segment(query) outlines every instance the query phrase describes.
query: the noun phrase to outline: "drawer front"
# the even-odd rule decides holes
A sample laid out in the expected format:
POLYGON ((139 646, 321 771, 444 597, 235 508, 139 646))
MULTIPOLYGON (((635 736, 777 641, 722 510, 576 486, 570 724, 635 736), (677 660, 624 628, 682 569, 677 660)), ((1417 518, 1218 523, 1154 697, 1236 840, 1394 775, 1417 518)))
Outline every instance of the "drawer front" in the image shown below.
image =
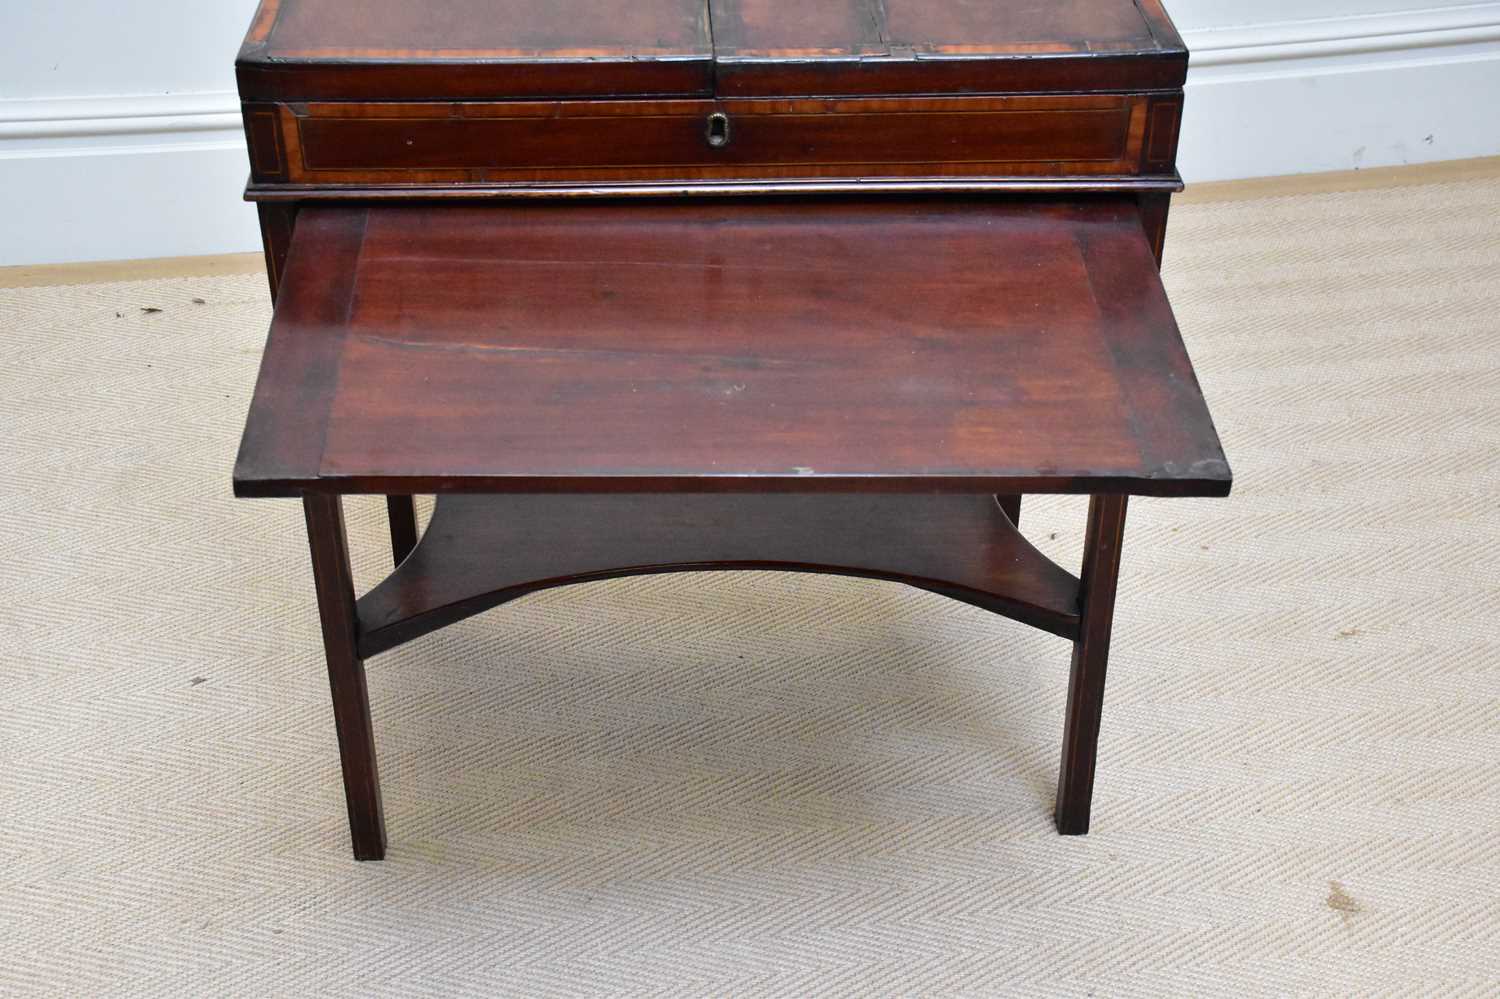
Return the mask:
POLYGON ((1060 97, 822 100, 767 99, 576 102, 321 104, 246 107, 257 181, 317 185, 693 181, 765 178, 1130 175, 1142 173, 1149 100, 1145 95, 1080 95, 1060 97))

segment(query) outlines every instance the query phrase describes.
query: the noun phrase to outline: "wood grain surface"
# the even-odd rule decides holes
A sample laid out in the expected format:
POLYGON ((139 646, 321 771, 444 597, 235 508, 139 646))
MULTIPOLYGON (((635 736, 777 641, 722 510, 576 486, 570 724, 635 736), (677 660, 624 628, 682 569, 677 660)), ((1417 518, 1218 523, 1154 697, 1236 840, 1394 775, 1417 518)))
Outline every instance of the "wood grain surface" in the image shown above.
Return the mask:
POLYGON ((440 496, 423 540, 395 572, 359 600, 360 654, 372 656, 442 627, 533 592, 568 584, 634 575, 712 569, 771 569, 828 573, 898 581, 969 603, 1067 638, 1079 635, 1078 580, 1036 550, 1017 532, 991 496, 608 495, 440 496))
POLYGON ((706 94, 712 89, 712 51, 705 0, 635 0, 624 4, 606 0, 442 0, 420 4, 397 0, 367 0, 357 5, 337 0, 264 0, 238 59, 241 93, 245 97, 284 99, 370 97, 423 100, 441 96, 489 97, 582 94, 706 94))
POLYGON ((602 0, 443 0, 419 5, 397 0, 367 0, 359 5, 332 0, 264 0, 239 58, 242 95, 249 99, 412 99, 718 94, 724 96, 1026 92, 1179 88, 1185 75, 1187 56, 1158 3, 1127 0, 1057 0, 1045 4, 977 3, 960 0, 639 0, 625 5, 602 0))
POLYGON ((1130 492, 1167 495, 1225 495, 1231 477, 1159 280, 1155 260, 1133 201, 1103 198, 1070 202, 879 200, 449 206, 307 207, 299 219, 236 475, 241 495, 283 495, 301 492, 754 491, 1130 492))
POLYGON ((1087 95, 835 100, 668 100, 354 103, 322 102, 300 105, 255 105, 254 121, 271 121, 252 142, 274 154, 253 164, 255 180, 306 185, 531 183, 569 181, 608 183, 674 179, 694 181, 807 178, 1014 176, 1120 176, 1141 173, 1149 104, 1143 96, 1087 95), (731 140, 717 148, 706 141, 707 121, 715 111, 726 115, 731 140))

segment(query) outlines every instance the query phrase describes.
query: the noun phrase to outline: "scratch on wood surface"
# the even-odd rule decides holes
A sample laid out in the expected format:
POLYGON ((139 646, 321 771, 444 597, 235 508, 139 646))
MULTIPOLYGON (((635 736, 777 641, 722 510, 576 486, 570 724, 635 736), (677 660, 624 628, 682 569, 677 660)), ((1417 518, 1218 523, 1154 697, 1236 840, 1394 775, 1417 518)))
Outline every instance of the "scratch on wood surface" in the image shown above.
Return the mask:
POLYGON ((670 358, 693 363, 714 362, 741 369, 792 368, 817 363, 754 355, 682 351, 636 350, 621 348, 576 348, 446 341, 412 340, 369 334, 351 334, 356 339, 404 350, 421 351, 431 350, 477 354, 567 358, 594 358, 615 360, 645 358, 670 358))

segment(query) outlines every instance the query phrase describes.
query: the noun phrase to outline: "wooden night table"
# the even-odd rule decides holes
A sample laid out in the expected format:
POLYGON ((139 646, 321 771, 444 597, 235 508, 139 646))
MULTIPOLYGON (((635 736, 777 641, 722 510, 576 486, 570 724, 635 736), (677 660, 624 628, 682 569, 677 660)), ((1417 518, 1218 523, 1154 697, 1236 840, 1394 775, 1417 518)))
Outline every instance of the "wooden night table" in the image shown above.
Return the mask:
POLYGON ((540 588, 633 574, 708 569, 774 568, 891 579, 973 604, 1074 641, 1056 819, 1061 833, 1086 833, 1127 496, 1226 496, 1231 476, 1158 276, 1186 55, 1155 0, 1072 0, 1048 5, 952 0, 570 0, 546 6, 511 0, 368 1, 356 12, 336 0, 265 0, 238 66, 276 310, 234 477, 236 495, 304 501, 356 858, 380 859, 386 844, 363 659, 540 588), (1078 493, 1092 497, 1081 580, 1042 556, 1017 530, 1023 493, 1078 493), (340 501, 352 493, 388 496, 396 570, 366 595, 354 594, 340 501), (435 514, 419 541, 411 496, 436 493, 435 514))

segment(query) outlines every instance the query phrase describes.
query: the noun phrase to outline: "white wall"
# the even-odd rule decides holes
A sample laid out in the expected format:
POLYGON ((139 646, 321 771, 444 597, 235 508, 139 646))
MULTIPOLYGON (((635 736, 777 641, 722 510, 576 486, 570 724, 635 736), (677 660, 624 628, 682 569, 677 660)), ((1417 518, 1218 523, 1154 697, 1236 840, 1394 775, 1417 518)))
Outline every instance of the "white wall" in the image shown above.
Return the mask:
MULTIPOLYGON (((238 199, 247 173, 231 64, 256 0, 0 0, 0 265, 231 252, 259 248, 253 211, 238 199)), ((1414 0, 1166 0, 1193 53, 1180 166, 1188 182, 1364 167, 1500 154, 1500 1, 1419 3, 1414 0)))
POLYGON ((218 253, 259 247, 254 211, 239 200, 248 173, 235 92, 233 61, 257 0, 0 0, 0 265, 218 253))
POLYGON ((1500 2, 1420 4, 1410 0, 1166 0, 1192 53, 1179 168, 1190 182, 1392 165, 1500 155, 1500 2))

